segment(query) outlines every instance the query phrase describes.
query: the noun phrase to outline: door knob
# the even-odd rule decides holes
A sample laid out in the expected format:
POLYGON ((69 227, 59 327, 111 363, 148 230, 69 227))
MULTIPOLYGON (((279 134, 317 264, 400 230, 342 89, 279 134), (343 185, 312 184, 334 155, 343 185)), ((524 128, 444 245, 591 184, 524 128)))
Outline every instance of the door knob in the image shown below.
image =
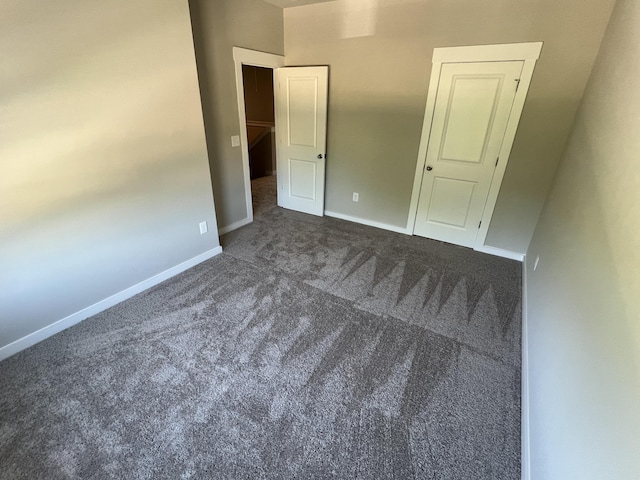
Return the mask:
POLYGON ((431 171, 433 168, 432 166, 427 166, 426 169, 427 171, 431 171))
POLYGON ((317 157, 318 159, 322 159, 323 157, 323 155, 322 154, 318 154, 317 157))

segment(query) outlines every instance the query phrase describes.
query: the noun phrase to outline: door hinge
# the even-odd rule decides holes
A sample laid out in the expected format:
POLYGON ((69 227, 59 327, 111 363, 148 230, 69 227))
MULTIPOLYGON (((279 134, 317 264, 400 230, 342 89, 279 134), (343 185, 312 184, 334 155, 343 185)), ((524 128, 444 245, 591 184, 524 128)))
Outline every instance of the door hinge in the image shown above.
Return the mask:
POLYGON ((478 228, 481 228, 482 221, 480 221, 479 224, 478 228))
POLYGON ((519 79, 515 79, 516 83, 516 92, 518 91, 521 79, 517 78, 519 79))
POLYGON ((499 156, 496 160, 495 165, 497 167, 499 160, 499 156))

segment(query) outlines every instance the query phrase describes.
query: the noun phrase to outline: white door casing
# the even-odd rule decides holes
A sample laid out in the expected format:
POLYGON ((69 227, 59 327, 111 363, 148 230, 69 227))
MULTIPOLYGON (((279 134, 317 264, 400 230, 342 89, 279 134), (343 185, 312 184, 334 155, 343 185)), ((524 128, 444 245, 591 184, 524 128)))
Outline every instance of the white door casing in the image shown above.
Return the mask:
POLYGON ((239 121, 240 145, 242 157, 242 163, 245 195, 246 217, 243 219, 230 225, 222 226, 219 230, 220 236, 253 221, 253 211, 251 189, 248 142, 246 126, 246 120, 242 66, 247 65, 269 68, 274 70, 285 65, 285 60, 284 56, 261 52, 238 47, 233 47, 233 56, 235 64, 236 86, 239 121))
POLYGON ((285 208, 320 216, 324 214, 327 104, 328 98, 328 66, 317 67, 285 67, 276 70, 275 100, 278 186, 278 205, 285 208))
POLYGON ((534 67, 542 46, 541 42, 532 43, 440 48, 434 50, 432 72, 407 227, 408 232, 486 251, 492 249, 484 244, 530 82, 534 67))

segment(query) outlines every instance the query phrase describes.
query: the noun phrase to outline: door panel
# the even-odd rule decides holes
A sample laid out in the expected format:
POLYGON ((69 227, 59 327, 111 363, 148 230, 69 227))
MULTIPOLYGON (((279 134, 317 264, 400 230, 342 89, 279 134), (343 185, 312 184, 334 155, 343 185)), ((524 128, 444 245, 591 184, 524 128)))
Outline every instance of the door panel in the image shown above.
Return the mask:
POLYGON ((443 64, 437 91, 435 106, 416 218, 414 233, 420 235, 465 246, 472 246, 479 227, 514 98, 523 62, 508 62, 453 63, 443 64))
POLYGON ((466 224, 473 196, 473 193, 477 183, 441 177, 435 177, 433 184, 430 208, 428 214, 428 221, 454 227, 463 228, 466 224))
POLYGON ((318 111, 318 105, 316 95, 318 88, 317 78, 288 79, 288 96, 287 101, 289 118, 287 123, 288 127, 289 144, 299 146, 315 148, 317 144, 316 132, 317 134, 316 122, 318 111))
POLYGON ((499 99, 498 95, 501 82, 496 78, 481 78, 467 77, 456 75, 453 79, 448 116, 445 120, 444 125, 442 152, 440 156, 441 160, 463 161, 477 163, 481 163, 496 105, 499 99))
POLYGON ((278 206, 307 213, 322 216, 324 211, 324 201, 326 130, 328 83, 328 67, 287 67, 276 70, 276 87, 275 91, 278 187, 278 206))
POLYGON ((298 198, 315 201, 316 197, 316 193, 315 189, 317 172, 316 163, 304 160, 294 159, 289 159, 289 169, 288 171, 290 196, 298 198))

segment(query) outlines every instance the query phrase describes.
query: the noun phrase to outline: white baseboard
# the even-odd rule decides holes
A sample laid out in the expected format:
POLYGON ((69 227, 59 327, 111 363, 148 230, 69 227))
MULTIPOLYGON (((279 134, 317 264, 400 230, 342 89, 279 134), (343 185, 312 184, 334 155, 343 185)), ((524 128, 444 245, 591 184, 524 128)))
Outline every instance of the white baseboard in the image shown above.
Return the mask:
POLYGON ((349 221, 369 226, 391 231, 404 234, 410 234, 405 227, 400 227, 386 224, 374 221, 351 216, 335 212, 325 210, 324 215, 331 217, 349 221))
POLYGON ((0 361, 5 359, 33 345, 82 321, 140 293, 194 266, 222 253, 222 248, 218 246, 149 278, 66 317, 36 331, 0 348, 0 361))
MULTIPOLYGON (((361 224, 395 232, 409 235, 413 234, 407 228, 390 225, 339 213, 325 210, 324 215, 361 224)), ((475 248, 476 251, 523 262, 524 260, 524 254, 485 245, 479 248, 475 248)))
POLYGON ((524 256, 522 270, 522 323, 521 346, 522 351, 521 382, 521 480, 531 480, 530 436, 529 378, 528 351, 528 327, 527 304, 527 278, 526 255, 524 256))
POLYGON ((223 235, 237 229, 250 223, 254 220, 253 219, 249 217, 248 217, 221 228, 219 228, 219 235, 223 235))
POLYGON ((485 245, 478 248, 474 248, 474 250, 492 255, 510 259, 519 261, 523 263, 525 255, 520 253, 515 252, 485 245))

